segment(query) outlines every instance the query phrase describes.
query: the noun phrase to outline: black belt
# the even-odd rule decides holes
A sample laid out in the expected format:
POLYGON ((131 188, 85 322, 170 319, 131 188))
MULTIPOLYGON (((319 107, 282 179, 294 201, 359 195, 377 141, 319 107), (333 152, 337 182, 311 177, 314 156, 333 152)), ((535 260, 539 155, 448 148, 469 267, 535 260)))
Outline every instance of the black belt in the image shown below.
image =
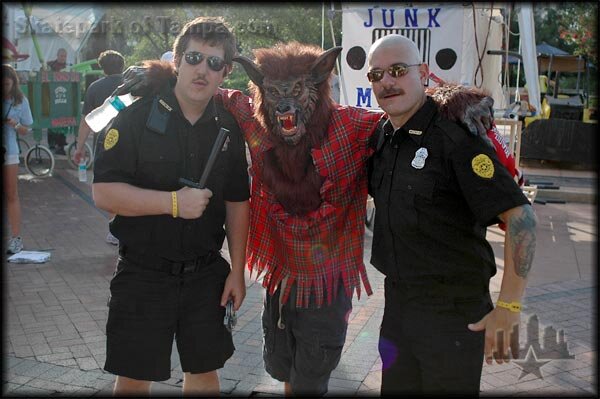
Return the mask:
POLYGON ((210 251, 205 255, 190 259, 181 261, 170 260, 159 256, 141 252, 132 249, 125 246, 120 246, 119 251, 119 255, 126 260, 142 268, 147 269, 164 272, 174 275, 186 274, 196 272, 210 264, 220 256, 216 251, 210 251))

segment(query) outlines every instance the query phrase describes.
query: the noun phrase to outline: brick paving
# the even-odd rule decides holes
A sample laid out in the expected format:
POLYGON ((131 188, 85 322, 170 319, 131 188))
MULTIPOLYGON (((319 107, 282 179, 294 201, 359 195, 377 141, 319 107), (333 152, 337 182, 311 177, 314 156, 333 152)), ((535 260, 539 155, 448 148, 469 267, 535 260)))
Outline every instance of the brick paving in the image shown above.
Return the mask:
MULTIPOLYGON (((53 255, 46 264, 14 264, 4 261, 3 378, 3 396, 109 396, 115 377, 102 370, 105 358, 105 327, 107 312, 108 285, 115 265, 116 248, 104 242, 107 231, 108 214, 95 208, 91 199, 91 185, 77 181, 76 171, 59 162, 52 177, 34 178, 22 167, 19 183, 23 217, 22 234, 26 250, 46 250, 53 255)), ((541 366, 535 373, 525 373, 517 363, 489 366, 484 364, 481 386, 481 396, 597 396, 597 264, 596 260, 597 228, 595 204, 567 203, 559 204, 534 205, 539 220, 537 251, 525 297, 520 331, 522 359, 532 347, 541 366)), ((378 396, 381 379, 381 362, 377 350, 378 331, 383 312, 383 278, 374 268, 366 266, 374 292, 371 297, 354 300, 346 342, 342 358, 330 381, 328 396, 378 396)), ((248 279, 247 297, 238 314, 238 323, 234 333, 235 354, 219 372, 222 396, 283 396, 283 385, 271 378, 264 370, 262 359, 262 331, 260 321, 263 292, 259 282, 248 279)), ((153 384, 152 395, 180 395, 182 374, 175 346, 172 356, 172 375, 169 380, 153 384)), ((494 298, 498 294, 503 267, 502 232, 492 227, 488 234, 496 255, 498 270, 490 285, 494 298)), ((368 265, 371 235, 367 234, 365 260, 368 265)))

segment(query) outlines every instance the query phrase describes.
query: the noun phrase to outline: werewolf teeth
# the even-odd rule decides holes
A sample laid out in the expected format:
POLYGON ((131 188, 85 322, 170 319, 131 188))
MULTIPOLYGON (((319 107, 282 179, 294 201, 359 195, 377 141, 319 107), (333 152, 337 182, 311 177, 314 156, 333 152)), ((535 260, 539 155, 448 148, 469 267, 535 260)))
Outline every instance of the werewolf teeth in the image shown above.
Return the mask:
POLYGON ((278 121, 279 121, 282 128, 286 130, 291 130, 295 128, 296 126, 295 119, 295 115, 291 114, 291 115, 278 116, 278 121))

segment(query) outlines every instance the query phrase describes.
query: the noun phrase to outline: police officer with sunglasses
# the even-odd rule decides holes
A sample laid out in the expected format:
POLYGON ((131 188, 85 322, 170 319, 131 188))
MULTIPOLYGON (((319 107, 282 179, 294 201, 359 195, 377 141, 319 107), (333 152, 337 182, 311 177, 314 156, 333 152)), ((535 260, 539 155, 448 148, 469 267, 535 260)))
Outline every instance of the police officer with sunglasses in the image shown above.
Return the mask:
POLYGON ((245 297, 244 265, 249 215, 249 182, 243 138, 235 121, 212 97, 231 69, 236 47, 234 36, 220 19, 198 18, 185 25, 174 44, 174 63, 177 73, 176 83, 158 89, 156 96, 143 97, 121 112, 105 130, 100 138, 95 162, 93 192, 96 206, 117 215, 110 223, 110 230, 119 239, 119 259, 111 282, 107 328, 107 354, 104 370, 117 375, 114 390, 115 396, 129 395, 148 396, 152 382, 170 379, 172 345, 175 338, 184 375, 183 394, 219 396, 219 382, 216 370, 223 367, 234 351, 231 332, 223 323, 226 303, 231 300, 236 311, 245 297), (221 127, 231 132, 219 151, 205 188, 184 187, 181 178, 198 183, 221 127), (228 240, 231 265, 220 254, 225 236, 228 240))
POLYGON ((497 159, 494 149, 462 127, 441 117, 433 100, 424 93, 429 73, 428 66, 420 61, 420 52, 413 42, 401 35, 388 35, 372 44, 368 58, 369 70, 367 75, 378 103, 389 118, 379 129, 376 154, 372 157, 369 173, 369 191, 375 200, 376 212, 371 263, 385 275, 385 308, 380 332, 379 349, 383 365, 381 392, 383 396, 403 394, 443 394, 478 395, 484 357, 489 365, 494 357, 498 364, 518 356, 518 332, 520 303, 534 256, 536 217, 529 202, 506 169, 497 159), (494 308, 489 291, 489 280, 496 272, 495 256, 486 238, 486 227, 501 220, 507 224, 504 246, 504 272, 500 294, 494 308))

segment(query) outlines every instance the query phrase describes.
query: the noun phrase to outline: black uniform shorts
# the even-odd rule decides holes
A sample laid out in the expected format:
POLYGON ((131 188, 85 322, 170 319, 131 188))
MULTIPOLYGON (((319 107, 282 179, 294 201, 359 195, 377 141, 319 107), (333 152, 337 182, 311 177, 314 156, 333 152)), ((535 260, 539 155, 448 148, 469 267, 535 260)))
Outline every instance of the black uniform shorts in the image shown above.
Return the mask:
POLYGON ((272 296, 266 293, 262 318, 264 338, 263 357, 266 371, 277 380, 290 383, 294 395, 323 396, 328 390, 328 384, 331 373, 339 363, 346 336, 348 321, 352 308, 352 299, 346 295, 342 282, 330 306, 324 305, 320 308, 312 307, 299 309, 295 307, 296 285, 292 287, 289 299, 279 312, 280 287, 272 296), (281 322, 278 323, 281 314, 281 322))
POLYGON ((147 269, 120 256, 110 286, 109 313, 106 329, 107 337, 107 354, 104 369, 114 374, 139 380, 162 381, 170 378, 172 345, 175 338, 183 372, 203 373, 222 368, 234 351, 232 336, 223 325, 225 308, 220 306, 220 300, 230 268, 228 263, 220 257, 194 272, 176 275, 166 272, 147 269))
POLYGON ((427 289, 413 290, 386 278, 385 283, 385 308, 380 333, 379 350, 382 361, 382 377, 381 396, 414 395, 424 394, 433 395, 450 395, 477 396, 479 392, 484 353, 485 331, 477 332, 470 331, 466 325, 477 322, 493 309, 489 292, 478 292, 465 289, 455 295, 436 296, 427 294, 427 289))

